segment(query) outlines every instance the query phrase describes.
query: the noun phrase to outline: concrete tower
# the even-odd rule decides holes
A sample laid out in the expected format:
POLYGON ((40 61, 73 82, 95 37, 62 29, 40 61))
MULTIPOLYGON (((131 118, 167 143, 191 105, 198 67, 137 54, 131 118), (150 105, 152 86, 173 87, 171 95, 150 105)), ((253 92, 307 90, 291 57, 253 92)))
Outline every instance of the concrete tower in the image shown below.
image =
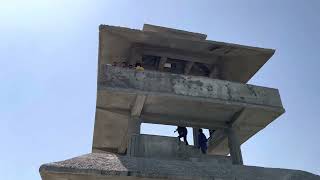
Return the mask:
POLYGON ((99 50, 96 112, 93 138, 92 153, 59 162, 45 164, 40 167, 40 172, 43 180, 91 180, 136 179, 192 179, 249 180, 253 179, 266 180, 320 179, 318 176, 306 172, 291 170, 244 166, 241 151, 241 145, 285 112, 277 89, 246 84, 251 77, 263 66, 274 53, 274 50, 206 40, 207 35, 145 24, 143 30, 139 30, 103 25, 99 26, 99 50), (140 134, 141 123, 153 123, 189 127, 193 127, 194 143, 197 144, 197 134, 199 128, 215 130, 208 142, 208 154, 203 154, 194 146, 182 144, 176 137, 170 137, 140 134), (137 70, 129 66, 140 62, 145 70, 137 70))

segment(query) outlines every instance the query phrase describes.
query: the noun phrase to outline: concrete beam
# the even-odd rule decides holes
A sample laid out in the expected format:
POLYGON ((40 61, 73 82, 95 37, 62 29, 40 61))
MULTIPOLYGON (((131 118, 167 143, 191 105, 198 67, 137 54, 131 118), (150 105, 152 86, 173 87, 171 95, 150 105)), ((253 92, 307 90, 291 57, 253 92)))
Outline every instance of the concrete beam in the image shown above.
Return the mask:
POLYGON ((143 107, 144 104, 146 99, 146 95, 138 95, 137 94, 136 99, 131 109, 131 116, 135 117, 139 117, 142 111, 143 107))
POLYGON ((166 47, 160 47, 141 44, 135 44, 134 47, 137 51, 141 52, 142 55, 149 55, 163 57, 167 57, 173 59, 185 60, 186 61, 202 63, 207 64, 216 64, 219 57, 213 54, 205 53, 190 52, 179 49, 170 48, 166 47))
MULTIPOLYGON (((207 120, 209 119, 200 119, 198 118, 196 119, 188 117, 178 116, 172 116, 164 114, 147 113, 143 112, 145 113, 141 113, 139 117, 140 117, 141 121, 145 123, 159 124, 170 125, 180 126, 191 127, 203 128, 212 129, 225 129, 229 127, 227 123, 217 121, 213 119, 207 120)), ((111 112, 123 115, 128 115, 130 114, 129 110, 124 109, 114 108, 96 107, 97 109, 111 112)))
POLYGON ((204 128, 211 129, 224 129, 229 127, 226 123, 213 120, 214 119, 208 120, 200 119, 196 119, 188 117, 176 116, 171 116, 163 114, 162 114, 142 113, 140 117, 141 117, 142 121, 146 123, 158 124, 171 125, 183 126, 188 127, 204 128))

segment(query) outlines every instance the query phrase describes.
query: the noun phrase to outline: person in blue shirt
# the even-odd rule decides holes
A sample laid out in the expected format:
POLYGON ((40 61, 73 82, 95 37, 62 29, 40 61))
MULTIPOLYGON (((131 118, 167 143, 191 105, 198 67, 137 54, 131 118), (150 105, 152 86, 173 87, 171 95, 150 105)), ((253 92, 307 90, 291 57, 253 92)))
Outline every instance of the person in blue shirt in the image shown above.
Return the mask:
POLYGON ((203 132, 203 131, 200 127, 198 137, 198 141, 199 145, 198 148, 200 148, 202 153, 205 154, 206 154, 207 148, 207 139, 204 133, 203 132))

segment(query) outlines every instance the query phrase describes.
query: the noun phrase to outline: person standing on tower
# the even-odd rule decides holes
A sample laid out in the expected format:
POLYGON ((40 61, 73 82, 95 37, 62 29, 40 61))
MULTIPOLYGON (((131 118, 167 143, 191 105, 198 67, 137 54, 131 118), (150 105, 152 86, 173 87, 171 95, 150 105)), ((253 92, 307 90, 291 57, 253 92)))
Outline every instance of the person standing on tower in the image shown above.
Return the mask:
POLYGON ((200 148, 202 153, 205 154, 206 154, 207 148, 207 139, 203 132, 203 131, 200 127, 198 137, 198 141, 199 145, 198 148, 200 148))
POLYGON ((183 139, 186 145, 189 145, 187 139, 187 128, 185 127, 178 126, 176 130, 173 132, 178 132, 179 136, 178 135, 179 142, 182 137, 183 137, 183 139))

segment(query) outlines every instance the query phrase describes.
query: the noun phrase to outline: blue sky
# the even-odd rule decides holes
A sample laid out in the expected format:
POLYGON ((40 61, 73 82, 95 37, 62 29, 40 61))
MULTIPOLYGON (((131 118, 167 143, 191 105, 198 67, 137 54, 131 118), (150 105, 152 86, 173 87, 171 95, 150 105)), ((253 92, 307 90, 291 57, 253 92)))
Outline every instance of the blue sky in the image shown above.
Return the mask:
MULTIPOLYGON (((92 140, 95 108, 97 68, 98 36, 98 24, 107 24, 141 29, 144 23, 149 23, 208 34, 208 39, 276 49, 276 53, 264 67, 250 80, 250 84, 279 88, 286 111, 287 112, 258 134, 241 146, 245 164, 261 166, 300 169, 320 174, 319 111, 320 99, 318 94, 320 90, 319 80, 320 22, 320 1, 316 0, 303 1, 275 0, 194 1, 185 0, 139 1, 104 1, 32 0, 28 1, 8 0, 0 0, 0 136, 1 140, 0 159, 1 179, 40 179, 38 168, 43 163, 62 160, 90 152, 92 140)), ((144 125, 142 131, 148 133, 173 135, 172 131, 173 127, 166 128, 159 126, 144 125)))

